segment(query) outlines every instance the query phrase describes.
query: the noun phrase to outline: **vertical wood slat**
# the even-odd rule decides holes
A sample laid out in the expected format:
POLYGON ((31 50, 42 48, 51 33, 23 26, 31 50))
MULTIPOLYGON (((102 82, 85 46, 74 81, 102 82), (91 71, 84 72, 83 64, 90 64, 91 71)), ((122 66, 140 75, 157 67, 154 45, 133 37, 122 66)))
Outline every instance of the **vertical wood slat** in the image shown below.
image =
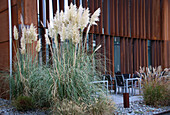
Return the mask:
MULTIPOLYGON (((98 0, 94 0, 94 11, 96 11, 99 7, 98 0)), ((94 32, 95 34, 99 34, 99 29, 98 25, 96 26, 94 26, 94 32)), ((99 23, 98 21, 97 24, 99 23)), ((100 21, 100 20, 99 19, 99 21, 100 21)))
POLYGON ((108 0, 104 0, 103 3, 103 9, 104 15, 103 13, 104 19, 103 18, 104 21, 104 34, 107 35, 109 34, 108 29, 108 0))
POLYGON ((106 49, 106 68, 107 74, 110 74, 111 72, 111 68, 110 55, 110 36, 106 35, 105 38, 106 44, 105 42, 106 46, 105 45, 106 49))
POLYGON ((113 77, 114 75, 114 37, 112 35, 110 38, 110 48, 111 56, 110 54, 111 64, 111 72, 113 77))
POLYGON ((110 35, 114 36, 115 34, 115 0, 110 0, 110 35))
POLYGON ((138 71, 139 69, 139 57, 137 56, 139 56, 138 52, 139 54, 138 49, 138 39, 135 39, 134 42, 134 71, 138 71))
POLYGON ((156 20, 157 18, 156 23, 156 30, 157 28, 156 32, 157 40, 161 40, 160 35, 161 37, 161 10, 160 12, 161 6, 160 8, 161 4, 160 6, 160 0, 157 0, 157 6, 156 4, 157 8, 157 11, 156 20))
POLYGON ((155 12, 156 14, 155 9, 155 0, 151 0, 151 39, 154 40, 155 38, 155 19, 156 21, 155 16, 155 12))
MULTIPOLYGON (((96 56, 97 63, 96 64, 96 69, 99 71, 101 71, 100 65, 98 67, 98 60, 100 64, 101 61, 101 54, 100 56, 101 52, 101 48, 99 48, 96 52, 97 55, 96 56)), ((101 45, 100 39, 100 35, 98 34, 96 34, 96 46, 99 47, 97 46, 101 45)))
POLYGON ((93 34, 89 34, 89 42, 88 40, 89 44, 88 42, 89 48, 89 53, 92 54, 93 52, 93 34))
POLYGON ((82 4, 84 8, 87 8, 88 7, 87 0, 82 0, 82 4))
POLYGON ((150 5, 150 0, 146 0, 145 3, 146 1, 146 38, 149 39, 150 39, 150 27, 151 19, 150 16, 151 18, 150 13, 151 10, 150 5))
MULTIPOLYGON (((89 0, 88 2, 90 3, 89 6, 90 13, 93 14, 94 12, 94 0, 89 0)), ((94 33, 94 26, 91 26, 89 33, 94 33)))
POLYGON ((128 1, 127 4, 127 37, 131 37, 130 34, 131 36, 130 32, 131 28, 130 25, 131 27, 130 22, 130 13, 131 15, 130 11, 130 7, 131 9, 130 2, 132 1, 128 0, 126 1, 128 1))
POLYGON ((125 38, 121 37, 120 40, 120 51, 121 65, 121 72, 122 74, 125 73, 125 38))
POLYGON ((80 0, 76 0, 76 6, 79 7, 80 5, 80 0))
POLYGON ((140 67, 142 62, 141 57, 141 39, 138 39, 138 57, 139 61, 138 59, 139 62, 138 67, 140 67))
POLYGON ((101 49, 101 60, 103 68, 103 69, 102 73, 105 74, 105 36, 104 35, 100 35, 101 49))
POLYGON ((99 21, 98 25, 99 33, 102 34, 103 22, 103 11, 102 4, 102 0, 98 0, 98 6, 100 7, 101 13, 99 17, 99 21))
POLYGON ((60 11, 63 10, 64 12, 64 0, 60 0, 59 3, 60 11))
POLYGON ((146 9, 146 4, 145 0, 143 0, 143 38, 147 39, 146 38, 146 10, 145 7, 146 9))
POLYGON ((123 13, 123 0, 119 0, 119 36, 123 37, 123 33, 124 35, 123 30, 124 30, 123 23, 123 18, 124 20, 123 13))
POLYGON ((53 0, 53 14, 55 15, 57 11, 57 0, 53 0))
POLYGON ((139 10, 139 0, 136 0, 136 7, 135 5, 136 9, 136 13, 135 11, 136 15, 135 19, 136 17, 136 38, 139 38, 139 13, 140 15, 139 10))
POLYGON ((148 65, 148 40, 146 40, 145 42, 146 46, 145 44, 146 56, 146 68, 148 65))
POLYGON ((125 63, 126 67, 125 65, 126 69, 126 73, 127 73, 131 72, 129 70, 129 64, 130 66, 129 59, 130 59, 129 56, 130 58, 129 53, 130 53, 129 48, 129 39, 127 37, 125 40, 125 47, 126 45, 125 50, 125 63))
POLYGON ((128 21, 127 12, 127 8, 128 2, 127 4, 128 0, 125 0, 123 3, 123 18, 124 16, 123 24, 123 28, 124 26, 123 31, 123 36, 126 37, 127 37, 127 19, 128 21))
POLYGON ((139 37, 141 38, 144 38, 143 33, 143 0, 140 0, 139 13, 140 13, 139 16, 139 23, 140 21, 139 25, 140 23, 140 29, 139 27, 140 31, 139 37))
POLYGON ((118 19, 119 21, 119 17, 118 13, 119 15, 118 10, 118 0, 115 0, 115 36, 119 36, 119 24, 118 19))
POLYGON ((134 66, 133 61, 133 40, 132 37, 129 41, 129 70, 131 71, 129 71, 132 75, 133 71, 133 64, 134 66))
POLYGON ((49 22, 50 21, 49 16, 49 0, 46 0, 46 22, 49 22))
POLYGON ((136 17, 135 13, 136 9, 135 11, 135 6, 136 2, 135 4, 136 0, 132 0, 131 3, 131 37, 134 38, 136 37, 136 27, 135 29, 136 22, 135 17, 136 17))

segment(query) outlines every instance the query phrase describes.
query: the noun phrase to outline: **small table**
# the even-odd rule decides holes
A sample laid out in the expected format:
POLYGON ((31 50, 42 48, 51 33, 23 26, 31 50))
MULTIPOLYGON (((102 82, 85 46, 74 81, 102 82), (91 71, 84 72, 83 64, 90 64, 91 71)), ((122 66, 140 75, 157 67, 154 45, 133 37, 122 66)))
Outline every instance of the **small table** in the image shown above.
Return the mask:
POLYGON ((138 82, 139 80, 139 91, 140 93, 141 85, 141 78, 127 78, 129 79, 125 79, 126 85, 126 87, 125 92, 128 93, 128 82, 131 81, 132 83, 132 96, 133 94, 133 81, 137 80, 138 82))
POLYGON ((104 81, 94 81, 89 83, 103 83, 105 86, 105 82, 107 84, 106 88, 107 86, 107 90, 106 95, 108 95, 108 81, 106 80, 102 80, 104 81))

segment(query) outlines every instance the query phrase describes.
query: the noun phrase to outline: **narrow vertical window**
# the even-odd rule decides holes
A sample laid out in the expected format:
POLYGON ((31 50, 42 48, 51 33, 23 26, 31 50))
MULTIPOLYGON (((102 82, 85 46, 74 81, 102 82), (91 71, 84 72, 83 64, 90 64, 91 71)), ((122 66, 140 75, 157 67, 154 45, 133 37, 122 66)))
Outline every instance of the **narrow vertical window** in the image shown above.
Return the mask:
POLYGON ((152 41, 148 40, 148 67, 152 65, 152 49, 151 42, 152 41))
POLYGON ((116 73, 121 71, 120 67, 121 69, 120 62, 120 37, 115 37, 114 40, 114 69, 115 73, 116 73))

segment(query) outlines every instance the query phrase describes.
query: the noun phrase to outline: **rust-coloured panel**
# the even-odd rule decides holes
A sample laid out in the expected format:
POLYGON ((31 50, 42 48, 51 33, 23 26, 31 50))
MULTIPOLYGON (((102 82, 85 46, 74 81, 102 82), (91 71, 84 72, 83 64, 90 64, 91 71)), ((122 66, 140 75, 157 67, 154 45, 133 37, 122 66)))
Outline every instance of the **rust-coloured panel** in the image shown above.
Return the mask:
POLYGON ((127 0, 127 37, 131 37, 130 34, 131 27, 129 26, 131 26, 130 23, 130 16, 131 18, 130 13, 130 0, 127 0))
POLYGON ((135 6, 136 2, 135 4, 136 0, 132 0, 131 3, 131 37, 134 38, 136 37, 136 27, 135 29, 136 22, 135 17, 136 17, 135 13, 136 9, 135 11, 135 6))
POLYGON ((86 8, 88 7, 87 2, 87 0, 82 0, 83 7, 86 8))
POLYGON ((49 15, 49 0, 46 0, 46 21, 49 22, 50 22, 49 15))
MULTIPOLYGON (((5 11, 1 13, 0 14, 0 23, 1 21, 0 28, 0 33, 1 31, 0 38, 0 43, 3 42, 5 42, 9 40, 9 26, 8 21, 9 19, 8 14, 8 10, 5 11)), ((15 7, 12 7, 12 27, 15 25, 17 25, 17 6, 13 6, 15 7)))
POLYGON ((101 10, 101 13, 99 17, 98 27, 99 29, 99 33, 102 34, 103 22, 103 11, 102 4, 102 0, 98 0, 98 4, 101 10))
MULTIPOLYGON (((99 8, 98 1, 99 0, 94 0, 94 11, 95 11, 99 8)), ((99 34, 99 29, 98 25, 96 26, 94 26, 94 32, 95 34, 99 34)), ((97 24, 99 23, 98 21, 97 24)), ((99 21, 100 21, 100 20, 99 19, 99 21)))
POLYGON ((91 53, 92 55, 93 51, 93 34, 89 34, 89 44, 88 42, 89 46, 89 53, 91 53))
POLYGON ((80 0, 76 0, 76 6, 79 7, 80 5, 80 0))
POLYGON ((134 39, 134 71, 138 71, 139 69, 139 58, 138 55, 139 57, 138 46, 138 39, 134 39))
POLYGON ((105 74, 105 50, 104 52, 105 46, 105 36, 104 35, 100 35, 101 49, 101 58, 103 69, 102 74, 105 74))
POLYGON ((139 18, 140 20, 139 16, 140 12, 139 14, 139 2, 140 1, 136 0, 136 7, 135 5, 136 9, 136 13, 135 11, 136 15, 136 38, 139 38, 139 18))
MULTIPOLYGON (((93 14, 94 12, 94 0, 89 0, 88 2, 90 3, 89 6, 90 13, 93 14)), ((94 33, 94 26, 91 26, 89 33, 94 33)))
POLYGON ((123 18, 124 16, 123 23, 123 28, 124 26, 123 32, 123 36, 126 37, 127 37, 127 19, 128 21, 127 12, 127 8, 128 2, 127 4, 128 0, 125 0, 123 3, 123 18))
POLYGON ((111 0, 110 3, 110 33, 113 37, 115 34, 115 0, 111 0))
POLYGON ((60 11, 63 10, 64 12, 64 0, 60 0, 59 3, 60 11))
POLYGON ((35 0, 24 0, 24 21, 26 25, 30 25, 32 23, 36 25, 37 25, 38 20, 37 19, 37 1, 35 0))
POLYGON ((0 70, 4 71, 8 71, 9 69, 9 42, 8 41, 6 42, 0 43, 0 53, 1 51, 0 60, 0 70))
POLYGON ((111 64, 110 51, 110 36, 106 35, 105 37, 106 43, 105 42, 106 46, 106 68, 107 74, 110 74, 111 72, 111 64))
MULTIPOLYGON (((0 13, 8 9, 8 0, 0 0, 0 13)), ((17 4, 17 0, 11 0, 11 5, 12 7, 17 4)))
POLYGON ((130 66, 129 59, 130 55, 128 54, 130 54, 129 47, 129 39, 127 38, 125 38, 125 67, 126 73, 129 73, 129 64, 130 66))
POLYGON ((103 14, 104 20, 103 18, 104 22, 104 34, 107 35, 109 34, 108 29, 108 0, 104 0, 103 3, 103 14))
POLYGON ((110 36, 110 49, 111 55, 110 53, 111 65, 111 71, 113 77, 114 75, 114 37, 112 36, 110 36))
POLYGON ((123 13, 124 12, 123 9, 123 0, 119 0, 119 36, 123 37, 124 34, 123 31, 124 30, 123 23, 124 18, 123 13))
POLYGON ((143 12, 143 38, 147 39, 146 38, 146 11, 145 7, 146 3, 145 0, 143 0, 143 10, 142 8, 143 12))
POLYGON ((150 7, 150 0, 145 0, 146 6, 146 38, 149 39, 150 39, 150 23, 151 25, 150 21, 151 23, 150 18, 150 10, 151 12, 150 7))
POLYGON ((142 38, 143 38, 143 0, 140 0, 139 11, 139 25, 140 23, 139 30, 140 30, 139 33, 140 31, 139 37, 142 38))
POLYGON ((121 72, 122 74, 125 73, 125 38, 121 37, 120 40, 120 51, 121 65, 121 72))
POLYGON ((57 0, 53 0, 53 14, 55 15, 57 11, 57 0))
POLYGON ((119 17, 118 13, 119 15, 118 10, 118 0, 115 0, 115 36, 119 36, 119 23, 118 22, 119 18, 117 17, 119 17))
POLYGON ((133 73, 133 61, 134 63, 133 58, 133 39, 131 39, 133 38, 129 39, 129 69, 130 71, 128 72, 133 73))

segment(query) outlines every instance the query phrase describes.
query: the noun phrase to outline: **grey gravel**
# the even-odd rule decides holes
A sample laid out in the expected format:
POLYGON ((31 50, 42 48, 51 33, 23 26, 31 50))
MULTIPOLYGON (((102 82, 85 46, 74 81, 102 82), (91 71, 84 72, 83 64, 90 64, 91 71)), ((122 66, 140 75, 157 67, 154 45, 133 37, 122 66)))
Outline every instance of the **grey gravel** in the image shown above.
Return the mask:
POLYGON ((12 106, 11 105, 9 101, 10 100, 1 99, 0 97, 0 115, 48 115, 48 112, 39 110, 31 111, 21 112, 16 110, 16 108, 12 106))
POLYGON ((116 106, 115 114, 118 115, 151 115, 161 113, 167 111, 169 111, 170 110, 170 106, 161 107, 157 108, 143 104, 145 103, 141 101, 133 101, 135 102, 130 102, 130 107, 128 108, 124 108, 124 107, 123 103, 114 105, 116 106))

